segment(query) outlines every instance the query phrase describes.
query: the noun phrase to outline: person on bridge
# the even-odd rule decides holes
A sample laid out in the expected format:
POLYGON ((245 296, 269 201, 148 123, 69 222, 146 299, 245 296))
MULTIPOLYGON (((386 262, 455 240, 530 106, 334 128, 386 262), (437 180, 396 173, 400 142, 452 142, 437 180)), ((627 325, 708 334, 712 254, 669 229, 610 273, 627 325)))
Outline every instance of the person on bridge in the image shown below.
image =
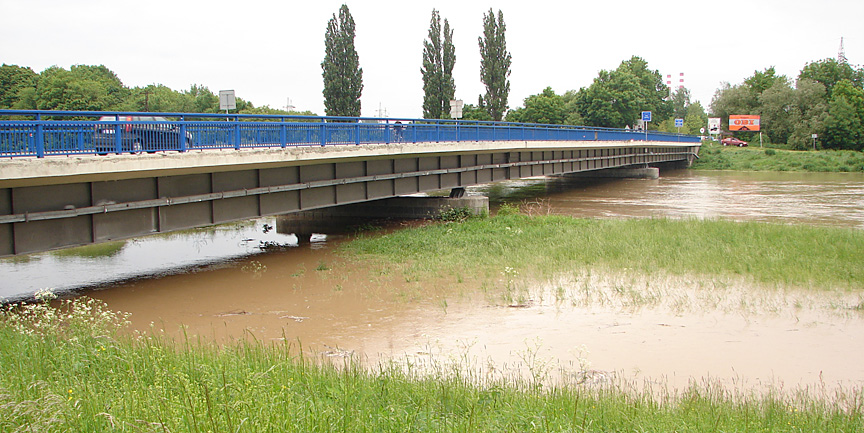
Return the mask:
POLYGON ((394 141, 397 142, 402 142, 403 126, 401 122, 402 121, 396 121, 394 125, 394 137, 395 137, 394 141))

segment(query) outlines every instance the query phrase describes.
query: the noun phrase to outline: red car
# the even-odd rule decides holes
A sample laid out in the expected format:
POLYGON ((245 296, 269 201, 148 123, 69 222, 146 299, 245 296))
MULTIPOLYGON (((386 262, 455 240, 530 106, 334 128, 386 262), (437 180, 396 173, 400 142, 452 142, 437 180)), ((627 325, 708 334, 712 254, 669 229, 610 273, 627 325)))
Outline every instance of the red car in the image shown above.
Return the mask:
POLYGON ((733 137, 728 137, 721 140, 722 145, 727 146, 733 146, 744 147, 748 146, 748 142, 743 141, 733 137))

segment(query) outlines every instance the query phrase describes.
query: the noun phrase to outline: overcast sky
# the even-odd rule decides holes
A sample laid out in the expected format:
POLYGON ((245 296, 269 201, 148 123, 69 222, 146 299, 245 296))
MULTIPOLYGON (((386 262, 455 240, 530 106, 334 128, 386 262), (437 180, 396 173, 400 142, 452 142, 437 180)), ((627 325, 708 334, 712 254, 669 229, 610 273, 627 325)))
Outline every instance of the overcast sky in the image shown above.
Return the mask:
POLYGON ((504 11, 508 48, 512 54, 510 108, 521 106, 524 98, 550 85, 558 94, 590 85, 600 69, 612 70, 634 54, 643 57, 652 68, 676 82, 684 72, 684 84, 706 108, 721 82, 739 83, 756 71, 774 65, 778 72, 794 78, 807 62, 837 56, 842 36, 850 64, 864 63, 864 0, 780 1, 614 1, 462 1, 318 0, 167 1, 67 0, 0 0, 0 63, 28 66, 38 73, 54 64, 67 69, 73 64, 106 65, 129 87, 160 83, 179 91, 200 83, 214 92, 232 88, 236 95, 258 106, 284 107, 289 97, 296 109, 324 114, 321 68, 324 35, 328 19, 346 2, 357 25, 356 45, 363 73, 362 115, 375 116, 381 107, 392 117, 419 117, 422 113, 421 45, 426 37, 432 9, 437 8, 454 30, 456 96, 473 104, 484 90, 480 81, 478 38, 482 32, 482 15, 491 8, 504 11))

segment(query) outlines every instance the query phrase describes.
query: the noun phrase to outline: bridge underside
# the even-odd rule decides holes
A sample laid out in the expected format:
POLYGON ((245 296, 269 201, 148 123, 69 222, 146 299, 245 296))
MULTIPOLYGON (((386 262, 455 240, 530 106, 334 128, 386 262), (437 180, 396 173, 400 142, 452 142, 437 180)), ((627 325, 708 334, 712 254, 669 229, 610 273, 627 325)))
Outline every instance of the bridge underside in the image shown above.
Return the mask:
MULTIPOLYGON (((43 177, 29 181, 0 180, 0 256, 22 254, 217 224, 263 216, 276 215, 429 191, 475 185, 504 180, 634 166, 656 165, 664 163, 689 164, 698 150, 698 145, 673 143, 630 143, 612 146, 587 147, 581 142, 578 148, 498 151, 480 150, 449 154, 416 153, 310 160, 297 160, 215 167, 211 166, 165 170, 154 168, 108 176, 71 176, 55 179, 43 177)), ((110 157, 100 161, 107 166, 111 161, 110 157)))

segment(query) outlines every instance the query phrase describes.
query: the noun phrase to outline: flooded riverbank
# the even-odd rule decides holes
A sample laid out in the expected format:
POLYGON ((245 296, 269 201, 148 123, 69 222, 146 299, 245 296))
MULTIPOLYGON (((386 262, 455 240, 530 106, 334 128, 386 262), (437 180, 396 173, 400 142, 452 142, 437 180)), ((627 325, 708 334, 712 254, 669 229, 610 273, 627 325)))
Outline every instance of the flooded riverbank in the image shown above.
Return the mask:
MULTIPOLYGON (((499 369, 532 370, 537 364, 574 373, 592 371, 596 378, 617 375, 633 379, 664 380, 681 387, 694 378, 721 378, 729 383, 864 386, 864 368, 855 361, 864 356, 864 319, 853 308, 861 302, 856 293, 826 292, 811 300, 813 294, 765 288, 770 297, 746 298, 752 287, 745 280, 718 281, 724 291, 714 300, 695 297, 706 282, 693 277, 622 280, 615 274, 598 273, 595 278, 613 278, 611 285, 597 280, 586 286, 592 292, 614 299, 614 293, 631 291, 649 297, 662 288, 669 303, 633 305, 619 302, 579 302, 573 291, 581 284, 563 285, 563 293, 541 281, 519 281, 526 292, 519 302, 505 303, 472 277, 419 281, 400 273, 390 273, 335 251, 351 236, 319 238, 311 244, 297 245, 295 236, 273 232, 275 220, 266 218, 245 223, 129 241, 97 253, 70 255, 54 253, 3 261, 4 291, 18 293, 49 287, 99 286, 83 294, 106 301, 110 308, 130 312, 134 329, 148 332, 153 326, 175 336, 196 335, 225 342, 252 334, 261 341, 289 339, 312 351, 337 356, 356 356, 373 362, 390 357, 417 360, 468 357, 482 365, 494 364, 499 369), (271 242, 285 247, 268 250, 271 242), (718 299, 735 300, 722 306, 718 299)), ((719 218, 864 228, 864 177, 857 175, 714 173, 677 172, 657 180, 578 181, 558 179, 541 179, 500 184, 468 191, 515 203, 534 202, 537 212, 596 218, 664 217, 719 218)))
POLYGON ((144 332, 162 330, 178 338, 201 336, 223 342, 251 337, 262 341, 289 340, 312 352, 332 356, 352 356, 371 364, 390 359, 421 363, 457 361, 512 374, 531 374, 533 369, 543 369, 548 375, 592 373, 594 380, 616 378, 656 381, 676 388, 685 386, 694 378, 710 377, 727 384, 746 387, 795 386, 864 386, 864 366, 859 361, 864 354, 864 314, 849 308, 861 301, 860 295, 838 292, 815 294, 800 291, 760 292, 738 281, 720 281, 724 288, 708 292, 697 289, 693 278, 610 279, 600 273, 584 284, 558 284, 556 288, 530 287, 521 302, 501 303, 499 293, 478 293, 472 281, 421 282, 426 292, 421 295, 406 287, 403 275, 380 275, 356 268, 326 247, 312 252, 315 268, 300 264, 279 267, 285 255, 264 255, 240 266, 241 272, 229 268, 132 283, 90 294, 115 309, 131 312, 134 329, 144 332), (626 291, 665 298, 641 306, 621 294, 626 291), (579 288, 590 288, 593 299, 585 299, 579 288))

